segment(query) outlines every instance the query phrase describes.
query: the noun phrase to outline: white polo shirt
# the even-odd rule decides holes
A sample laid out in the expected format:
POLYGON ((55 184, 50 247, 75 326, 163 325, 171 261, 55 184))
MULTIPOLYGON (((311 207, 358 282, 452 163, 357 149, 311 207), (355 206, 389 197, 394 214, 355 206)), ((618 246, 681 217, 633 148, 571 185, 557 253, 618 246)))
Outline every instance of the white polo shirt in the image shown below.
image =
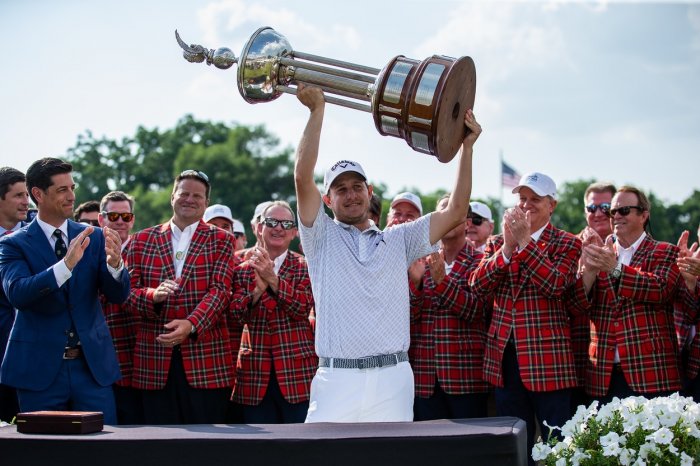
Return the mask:
POLYGON ((407 351, 410 343, 410 329, 409 294, 407 270, 411 262, 434 251, 429 242, 430 213, 413 222, 406 223, 381 231, 373 223, 364 231, 331 219, 325 212, 322 202, 312 227, 308 228, 300 223, 299 228, 301 241, 306 258, 314 296, 316 317, 316 352, 321 357, 354 358, 407 351))

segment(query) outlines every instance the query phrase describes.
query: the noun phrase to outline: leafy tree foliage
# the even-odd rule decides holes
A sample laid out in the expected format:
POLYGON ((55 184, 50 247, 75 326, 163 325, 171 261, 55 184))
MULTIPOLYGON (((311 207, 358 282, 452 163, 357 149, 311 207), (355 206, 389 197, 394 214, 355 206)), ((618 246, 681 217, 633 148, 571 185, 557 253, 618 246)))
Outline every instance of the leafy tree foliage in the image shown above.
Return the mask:
POLYGON ((171 217, 170 197, 175 176, 185 169, 196 169, 208 174, 212 185, 211 203, 221 203, 229 206, 235 216, 239 217, 246 227, 256 205, 260 202, 271 199, 294 200, 292 148, 279 149, 279 140, 262 127, 230 126, 226 124, 195 120, 190 114, 178 121, 175 128, 166 130, 138 128, 134 136, 117 141, 105 137, 98 139, 89 131, 79 136, 76 145, 68 151, 67 158, 74 166, 74 176, 76 183, 76 204, 92 199, 98 200, 109 191, 119 189, 131 194, 136 200, 136 230, 160 223, 171 217))

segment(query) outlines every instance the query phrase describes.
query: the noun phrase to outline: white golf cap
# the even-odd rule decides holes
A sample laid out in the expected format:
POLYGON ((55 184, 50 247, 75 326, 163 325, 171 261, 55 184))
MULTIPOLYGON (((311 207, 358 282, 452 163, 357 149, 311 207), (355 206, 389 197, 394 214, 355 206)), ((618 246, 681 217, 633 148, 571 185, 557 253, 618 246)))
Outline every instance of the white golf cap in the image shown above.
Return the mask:
POLYGON ((203 218, 204 221, 207 222, 212 219, 220 217, 228 220, 232 222, 234 221, 232 215, 230 208, 224 205, 220 204, 215 204, 208 207, 205 211, 203 218))
POLYGON ((340 175, 347 172, 354 172, 358 174, 366 181, 367 178, 363 169, 359 163, 348 160, 341 160, 336 163, 326 171, 324 178, 324 193, 327 194, 334 180, 340 175))
POLYGON ((511 193, 518 193, 522 187, 527 187, 533 190, 538 196, 550 196, 556 200, 557 198, 557 190, 555 182, 547 175, 537 172, 533 172, 523 175, 518 186, 513 189, 511 193))
POLYGON ((392 208, 398 204, 403 202, 408 203, 414 206, 418 210, 420 215, 423 216, 422 204, 421 199, 417 195, 410 192, 402 192, 395 196, 390 205, 392 208))
POLYGON ((472 213, 477 215, 487 220, 492 223, 494 222, 493 220, 492 213, 489 207, 485 204, 477 201, 472 201, 474 202, 470 202, 470 206, 472 213))
POLYGON ((236 219, 233 219, 233 232, 236 233, 240 233, 245 234, 245 230, 244 226, 242 222, 236 219))
POLYGON ((259 218, 265 210, 271 203, 272 205, 272 201, 266 201, 259 204, 255 207, 253 218, 252 217, 251 223, 259 221, 259 218))

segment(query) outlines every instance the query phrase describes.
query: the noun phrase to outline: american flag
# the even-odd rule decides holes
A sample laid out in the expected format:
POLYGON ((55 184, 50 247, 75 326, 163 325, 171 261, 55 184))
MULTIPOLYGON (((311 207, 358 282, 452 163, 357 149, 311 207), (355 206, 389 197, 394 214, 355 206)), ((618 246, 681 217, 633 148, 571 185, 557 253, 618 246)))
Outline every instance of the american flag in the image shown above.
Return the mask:
POLYGON ((509 188, 515 188, 519 184, 521 176, 517 171, 502 161, 501 172, 502 170, 502 186, 509 188))

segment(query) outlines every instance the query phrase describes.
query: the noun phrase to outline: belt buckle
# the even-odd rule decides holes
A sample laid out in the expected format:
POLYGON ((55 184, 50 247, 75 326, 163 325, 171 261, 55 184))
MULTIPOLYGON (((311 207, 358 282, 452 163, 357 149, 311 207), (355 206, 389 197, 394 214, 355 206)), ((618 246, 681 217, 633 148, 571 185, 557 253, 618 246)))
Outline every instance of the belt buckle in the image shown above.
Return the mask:
POLYGON ((64 351, 62 358, 64 360, 72 360, 76 359, 81 356, 80 355, 80 348, 65 348, 64 351))
POLYGON ((372 367, 370 363, 371 363, 372 357, 370 356, 368 357, 358 358, 357 363, 358 369, 367 369, 371 367, 372 367))

